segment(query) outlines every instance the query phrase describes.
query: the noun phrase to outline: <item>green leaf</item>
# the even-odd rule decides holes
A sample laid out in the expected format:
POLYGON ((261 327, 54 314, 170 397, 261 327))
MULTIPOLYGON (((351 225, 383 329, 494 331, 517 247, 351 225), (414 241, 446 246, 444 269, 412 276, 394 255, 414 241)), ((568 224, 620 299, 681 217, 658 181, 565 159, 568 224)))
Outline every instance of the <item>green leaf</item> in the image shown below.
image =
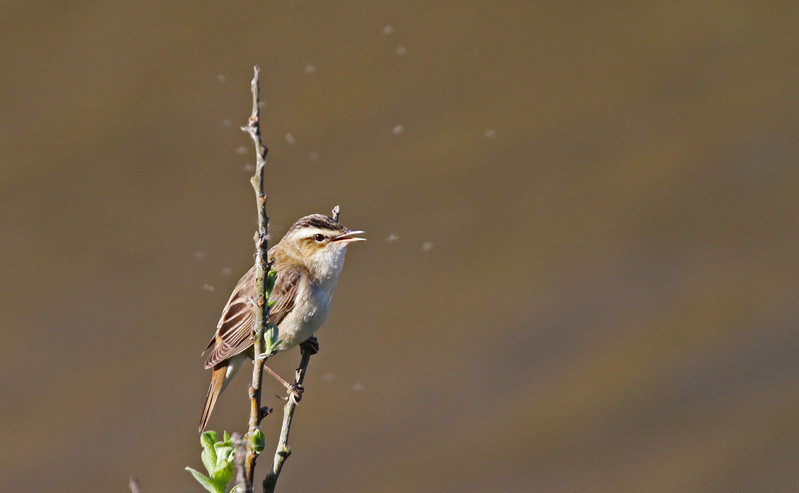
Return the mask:
POLYGON ((217 486, 211 479, 199 472, 190 467, 184 468, 189 471, 200 485, 208 491, 212 493, 224 493, 224 488, 220 490, 217 486))
POLYGON ((215 446, 217 458, 214 470, 209 472, 215 482, 222 482, 223 485, 227 485, 233 475, 233 460, 235 452, 233 447, 228 440, 228 442, 218 442, 215 446))
POLYGON ((204 466, 208 473, 212 476, 217 467, 218 457, 216 451, 217 435, 215 431, 206 431, 201 436, 201 444, 203 448, 201 455, 201 459, 204 466))
POLYGON ((201 445, 204 448, 211 446, 217 441, 217 434, 214 430, 209 430, 203 433, 202 433, 200 437, 201 445))
POLYGON ((209 475, 205 476, 187 467, 198 482, 210 491, 224 493, 227 485, 231 480, 233 476, 235 450, 228 434, 224 431, 224 440, 220 441, 217 440, 218 436, 216 432, 209 430, 201 435, 201 444, 203 448, 201 455, 201 459, 209 475))

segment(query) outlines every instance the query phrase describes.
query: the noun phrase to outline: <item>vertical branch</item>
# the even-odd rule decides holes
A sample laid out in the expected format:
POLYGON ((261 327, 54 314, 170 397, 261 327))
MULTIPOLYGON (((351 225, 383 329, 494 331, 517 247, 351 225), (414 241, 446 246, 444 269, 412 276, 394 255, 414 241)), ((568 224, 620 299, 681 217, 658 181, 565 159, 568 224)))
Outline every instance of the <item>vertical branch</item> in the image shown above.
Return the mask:
POLYGON ((231 437, 231 444, 233 445, 235 453, 234 456, 234 468, 235 476, 234 476, 236 484, 247 485, 245 465, 246 449, 246 442, 239 434, 234 432, 231 437))
POLYGON ((251 404, 245 460, 246 492, 252 492, 253 478, 258 452, 253 449, 253 437, 259 427, 262 418, 261 403, 261 389, 263 373, 265 345, 265 334, 269 312, 266 290, 266 277, 269 270, 267 233, 268 219, 266 208, 267 199, 264 183, 264 168, 268 148, 263 144, 260 129, 259 80, 260 67, 255 66, 251 87, 253 100, 252 111, 247 126, 241 128, 250 135, 254 143, 256 152, 256 164, 255 175, 250 179, 256 195, 258 216, 258 229, 255 236, 256 254, 256 273, 255 322, 253 327, 254 361, 252 384, 249 390, 249 395, 251 404))
MULTIPOLYGON (((297 401, 293 393, 289 392, 289 397, 284 407, 283 420, 279 441, 276 450, 272 469, 263 481, 263 489, 264 493, 273 493, 284 462, 290 455, 291 451, 288 445, 288 440, 294 412, 297 405, 297 401)), ((312 351, 305 346, 301 346, 302 355, 300 364, 296 371, 295 378, 295 386, 301 386, 303 382, 312 351)))

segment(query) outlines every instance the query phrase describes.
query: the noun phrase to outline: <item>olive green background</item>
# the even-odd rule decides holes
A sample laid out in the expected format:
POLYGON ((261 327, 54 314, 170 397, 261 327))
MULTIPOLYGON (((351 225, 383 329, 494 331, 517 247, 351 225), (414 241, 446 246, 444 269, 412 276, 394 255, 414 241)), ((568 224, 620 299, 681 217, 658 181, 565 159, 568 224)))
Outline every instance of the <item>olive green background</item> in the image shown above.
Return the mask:
MULTIPOLYGON (((209 377, 200 356, 234 283, 252 262, 255 204, 249 178, 254 157, 248 136, 238 129, 250 114, 252 65, 261 65, 271 230, 276 240, 300 216, 342 205, 342 223, 367 232, 368 242, 351 246, 329 320, 319 333, 321 352, 312 359, 291 442, 294 451, 278 484, 280 491, 395 492, 527 491, 670 492, 796 491, 799 487, 799 220, 798 6, 785 2, 154 2, 4 2, 0 15, 0 254, 3 357, 0 361, 0 491, 125 491, 130 474, 140 477, 145 492, 199 491, 184 466, 200 467, 197 426, 209 377)), ((239 377, 222 396, 210 424, 216 430, 244 431, 247 377, 239 377)), ((275 368, 288 376, 299 358, 295 352, 274 359, 275 368)), ((274 445, 278 414, 266 419, 269 444, 274 445)), ((269 381, 268 402, 278 408, 280 387, 269 381)))

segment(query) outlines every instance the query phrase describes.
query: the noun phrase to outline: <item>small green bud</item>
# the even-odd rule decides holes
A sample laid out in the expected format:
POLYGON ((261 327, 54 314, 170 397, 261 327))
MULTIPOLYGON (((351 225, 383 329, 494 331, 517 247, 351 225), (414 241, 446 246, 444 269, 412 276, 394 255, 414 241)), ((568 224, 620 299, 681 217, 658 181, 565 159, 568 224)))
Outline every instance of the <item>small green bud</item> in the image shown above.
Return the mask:
POLYGON ((274 352, 279 341, 277 340, 278 334, 278 329, 276 325, 272 323, 267 323, 267 329, 265 333, 265 351, 267 354, 271 354, 274 352))
POLYGON ((265 288, 267 295, 271 294, 275 285, 277 273, 274 269, 270 269, 266 277, 265 288))
POLYGON ((259 427, 254 432, 250 439, 251 446, 253 451, 256 455, 260 454, 265 448, 265 436, 263 432, 259 427))

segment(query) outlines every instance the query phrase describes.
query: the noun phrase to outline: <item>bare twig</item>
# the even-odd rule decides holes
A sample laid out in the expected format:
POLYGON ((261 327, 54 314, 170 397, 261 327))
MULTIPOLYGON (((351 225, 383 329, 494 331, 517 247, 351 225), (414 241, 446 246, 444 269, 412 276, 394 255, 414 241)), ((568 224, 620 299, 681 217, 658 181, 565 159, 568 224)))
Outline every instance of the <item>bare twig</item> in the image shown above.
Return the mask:
MULTIPOLYGON (((239 475, 247 493, 252 493, 254 473, 257 457, 259 452, 253 449, 253 435, 260 430, 260 422, 271 410, 261 407, 261 389, 266 357, 265 336, 269 314, 269 308, 266 293, 266 278, 271 266, 268 261, 267 228, 269 219, 266 210, 266 196, 264 182, 264 167, 268 149, 263 143, 260 132, 259 67, 255 66, 251 87, 253 99, 252 113, 247 126, 241 128, 250 135, 254 143, 257 157, 256 171, 251 181, 256 194, 258 210, 258 230, 255 236, 256 250, 256 314, 253 328, 254 362, 252 382, 249 392, 251 406, 248 432, 246 436, 246 453, 243 470, 239 475)), ((298 402, 293 389, 301 387, 310 358, 315 351, 301 345, 302 358, 295 375, 295 385, 288 389, 288 398, 284 408, 284 415, 280 438, 276 450, 272 469, 263 481, 264 492, 273 492, 284 462, 291 453, 288 444, 288 439, 294 412, 298 402)), ((333 212, 335 220, 338 220, 339 208, 337 205, 333 212)), ((237 462, 241 460, 237 455, 237 462)))
MULTIPOLYGON (((290 455, 291 451, 288 445, 288 440, 294 412, 297 405, 297 401, 293 393, 289 389, 287 402, 284 407, 283 421, 280 438, 276 450, 272 469, 263 481, 263 489, 264 493, 273 493, 284 462, 290 455)), ((301 348, 302 356, 300 364, 295 373, 295 386, 301 386, 303 382, 312 351, 304 345, 301 348)))
POLYGON ((238 485, 242 485, 246 488, 247 481, 246 478, 245 464, 246 452, 246 442, 239 434, 234 432, 231 437, 231 443, 233 444, 235 452, 234 459, 235 483, 238 485))
POLYGON ((268 219, 266 208, 267 199, 264 183, 264 168, 268 148, 263 144, 260 129, 259 80, 260 67, 255 66, 251 87, 253 101, 252 112, 247 125, 241 129, 248 133, 254 142, 257 160, 255 174, 251 180, 256 195, 258 215, 258 230, 255 236, 256 252, 256 311, 252 337, 254 342, 254 364, 252 382, 249 392, 251 404, 245 462, 245 491, 252 492, 253 478, 258 453, 253 450, 252 437, 259 428, 263 414, 261 410, 261 389, 265 357, 261 357, 265 350, 265 334, 269 312, 269 308, 266 297, 266 277, 269 267, 267 255, 268 249, 267 233, 268 219))

